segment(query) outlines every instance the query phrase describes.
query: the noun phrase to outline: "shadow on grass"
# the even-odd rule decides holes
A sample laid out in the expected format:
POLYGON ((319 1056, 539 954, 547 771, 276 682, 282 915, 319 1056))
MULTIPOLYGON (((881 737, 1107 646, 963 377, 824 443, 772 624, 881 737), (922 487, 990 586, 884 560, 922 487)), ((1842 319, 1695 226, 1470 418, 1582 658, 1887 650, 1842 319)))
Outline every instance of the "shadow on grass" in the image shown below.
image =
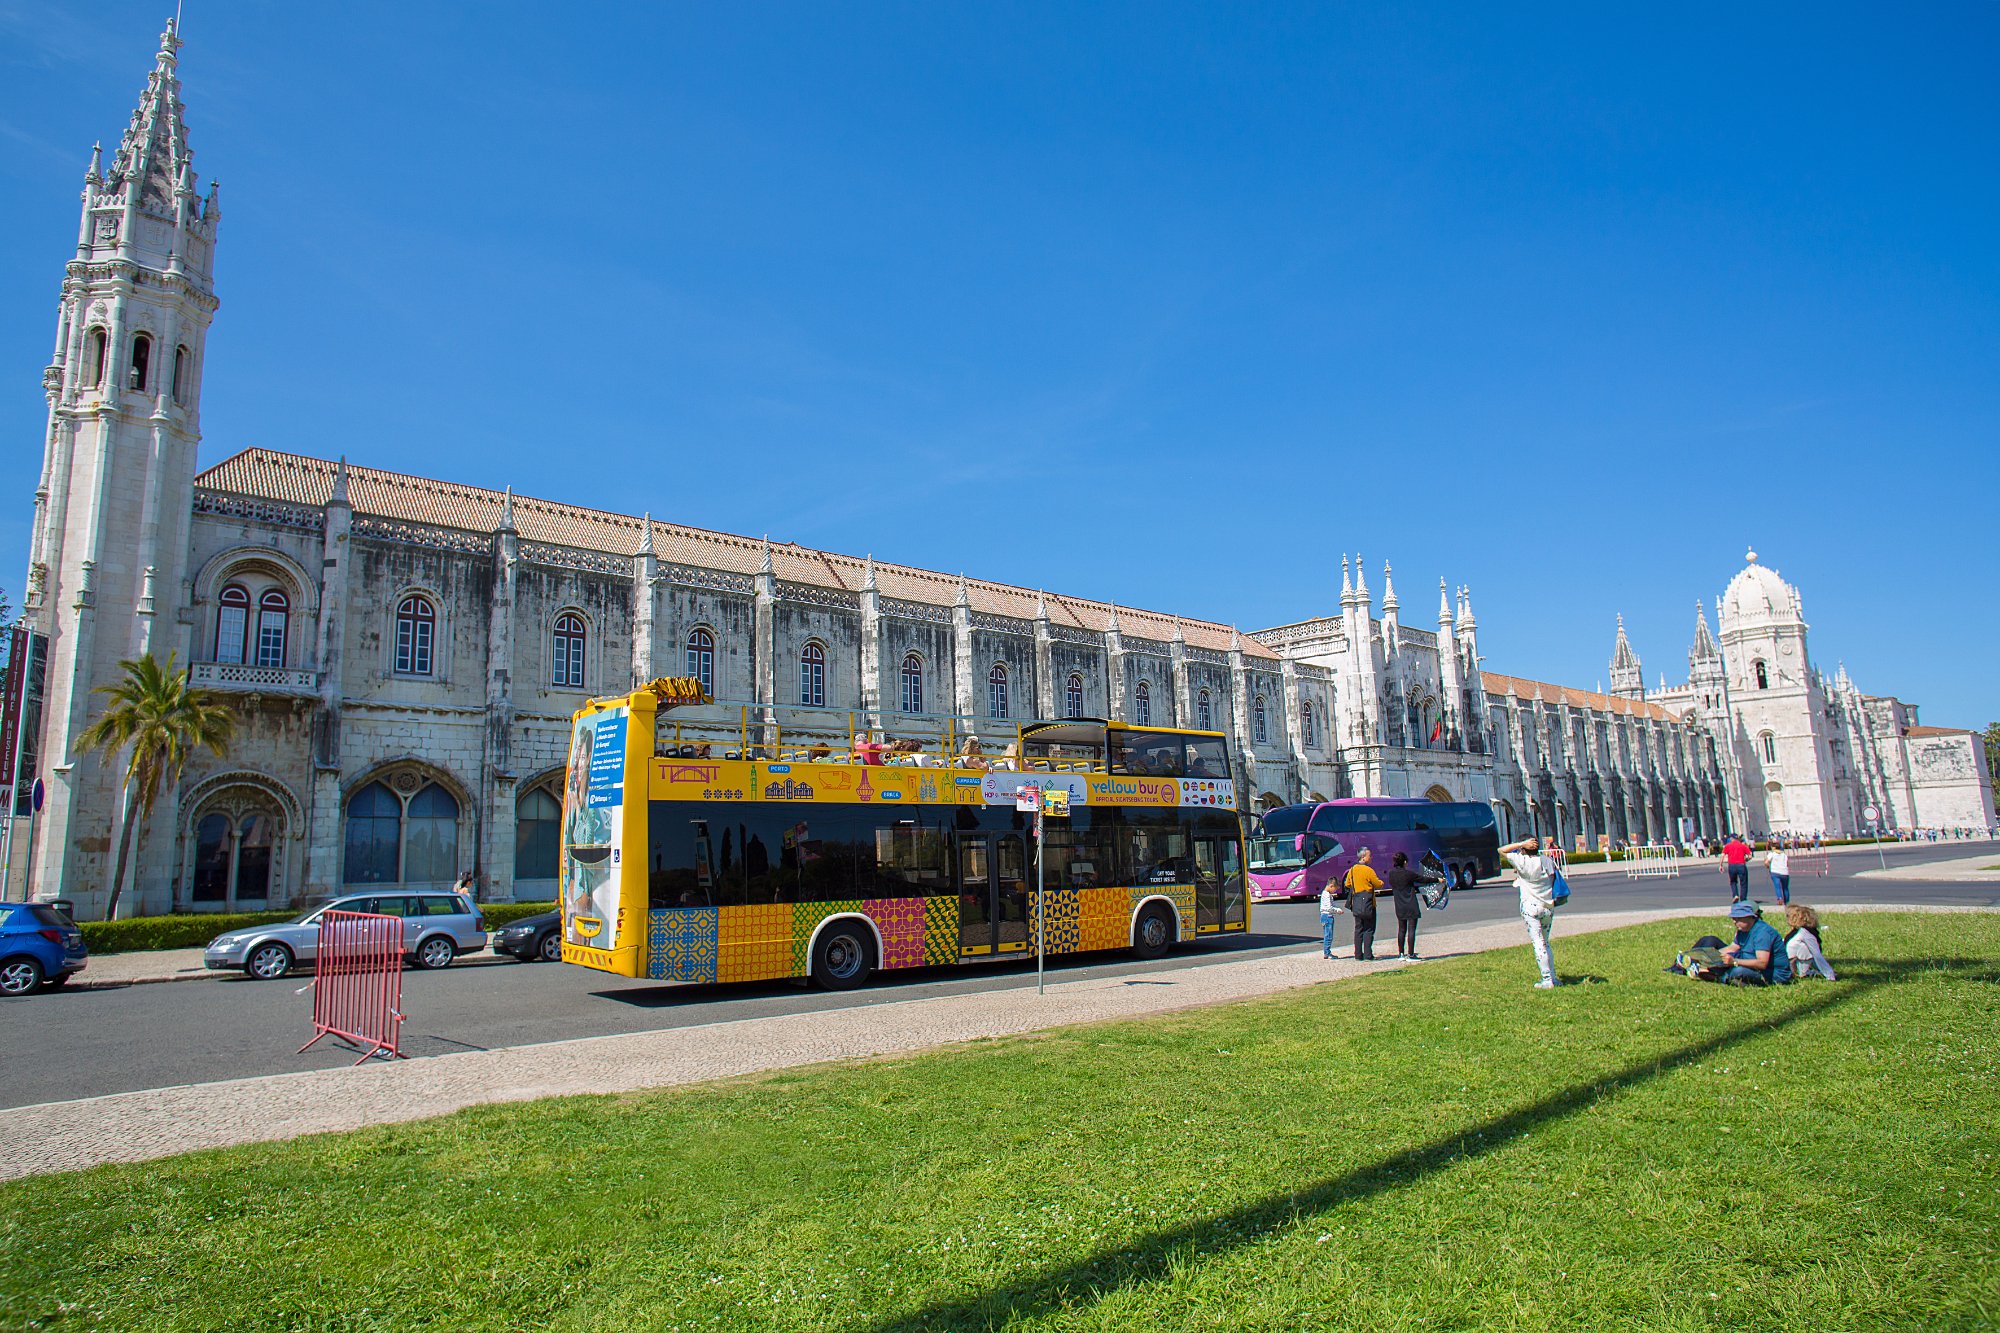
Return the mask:
POLYGON ((948 1328, 993 1328, 1099 1300, 1117 1290, 1157 1282, 1191 1261, 1220 1255, 1257 1243, 1303 1216, 1372 1197, 1516 1143, 1547 1124, 1587 1111, 1596 1103, 1722 1051, 1743 1040, 1775 1032, 1803 1019, 1821 1016, 1897 980, 1942 973, 1956 980, 1991 981, 1996 973, 1991 959, 1940 958, 1922 961, 1848 960, 1839 983, 1819 983, 1811 997, 1782 1013, 1757 1018, 1711 1037, 1630 1064, 1620 1070, 1570 1086, 1525 1106, 1323 1181, 1255 1200, 1230 1211, 1137 1238, 1130 1246, 1102 1251, 1062 1268, 1024 1276, 1014 1283, 871 1325, 869 1333, 919 1333, 948 1328))

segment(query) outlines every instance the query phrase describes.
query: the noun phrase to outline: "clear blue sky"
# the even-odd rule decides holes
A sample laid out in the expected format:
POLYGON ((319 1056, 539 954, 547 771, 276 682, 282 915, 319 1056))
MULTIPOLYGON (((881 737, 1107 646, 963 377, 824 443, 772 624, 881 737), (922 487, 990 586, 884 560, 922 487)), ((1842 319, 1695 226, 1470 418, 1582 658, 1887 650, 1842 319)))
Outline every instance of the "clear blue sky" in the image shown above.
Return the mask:
MULTIPOLYGON (((1439 575, 1473 585, 1488 668, 1589 686, 1603 679, 1620 610, 1648 671, 1683 678, 1696 598, 1717 595, 1749 545, 1803 589, 1816 659, 1923 705, 1925 722, 1979 727, 2000 713, 1992 521, 2000 408, 1999 12, 1989 5, 1535 10, 1127 6, 241 5, 194 0, 181 67, 198 170, 223 182, 220 297, 204 393, 204 463, 256 444, 412 471, 1259 627, 1333 609, 1341 550, 1394 561, 1408 620, 1429 624, 1439 575)), ((115 144, 147 73, 168 3, 0 4, 0 421, 1 583, 18 602, 45 409, 39 385, 90 143, 115 144)))

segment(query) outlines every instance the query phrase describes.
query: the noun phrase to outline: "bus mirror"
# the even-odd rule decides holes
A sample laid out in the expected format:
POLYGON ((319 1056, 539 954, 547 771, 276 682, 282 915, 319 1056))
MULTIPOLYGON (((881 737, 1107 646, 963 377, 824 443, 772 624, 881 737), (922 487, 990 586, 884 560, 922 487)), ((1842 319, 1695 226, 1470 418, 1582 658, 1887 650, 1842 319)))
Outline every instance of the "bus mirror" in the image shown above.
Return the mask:
POLYGON ((1295 850, 1302 852, 1304 851, 1305 842, 1304 835, 1300 834, 1295 836, 1294 841, 1295 850))

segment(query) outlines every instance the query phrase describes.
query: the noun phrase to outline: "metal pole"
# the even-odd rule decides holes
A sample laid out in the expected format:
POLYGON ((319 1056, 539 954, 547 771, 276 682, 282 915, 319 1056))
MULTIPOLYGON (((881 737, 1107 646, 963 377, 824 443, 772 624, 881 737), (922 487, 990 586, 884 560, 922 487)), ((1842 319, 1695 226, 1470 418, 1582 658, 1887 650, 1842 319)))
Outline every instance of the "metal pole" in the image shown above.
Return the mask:
POLYGON ((1878 851, 1878 859, 1882 869, 1886 870, 1886 860, 1882 849, 1880 835, 1880 824, 1871 826, 1871 832, 1874 836, 1874 840, 1878 851))
POLYGON ((1044 995, 1045 947, 1043 920, 1044 867, 1043 862, 1044 830, 1044 816, 1038 800, 1034 829, 1036 845, 1035 870, 1035 924, 1037 967, 1037 996, 1044 995))

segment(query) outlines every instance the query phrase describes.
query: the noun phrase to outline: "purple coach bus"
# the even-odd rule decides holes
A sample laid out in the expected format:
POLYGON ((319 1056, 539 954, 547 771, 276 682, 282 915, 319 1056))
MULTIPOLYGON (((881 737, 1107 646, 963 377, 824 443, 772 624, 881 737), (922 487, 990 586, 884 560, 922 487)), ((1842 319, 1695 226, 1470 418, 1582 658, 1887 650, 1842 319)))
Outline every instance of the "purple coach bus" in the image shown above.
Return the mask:
POLYGON ((1252 900, 1316 897, 1327 883, 1337 884, 1364 845, 1372 850, 1377 871, 1386 875, 1394 853, 1401 851, 1416 865, 1428 854, 1445 867, 1451 888, 1468 888, 1480 878, 1498 873, 1498 832, 1492 809, 1482 802, 1440 803, 1422 799, 1354 798, 1329 802, 1289 805, 1264 812, 1260 828, 1247 844, 1252 900))

